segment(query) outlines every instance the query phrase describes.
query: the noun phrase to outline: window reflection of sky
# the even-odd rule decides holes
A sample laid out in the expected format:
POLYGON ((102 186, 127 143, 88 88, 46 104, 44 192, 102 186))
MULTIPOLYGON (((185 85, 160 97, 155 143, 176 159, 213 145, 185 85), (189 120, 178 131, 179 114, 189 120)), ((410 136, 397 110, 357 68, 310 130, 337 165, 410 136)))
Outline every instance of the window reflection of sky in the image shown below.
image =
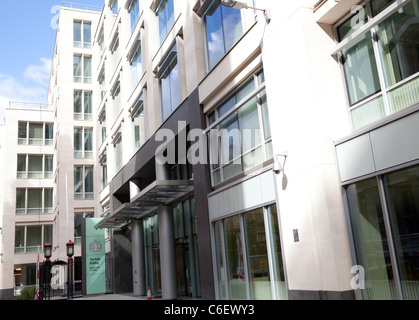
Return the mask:
POLYGON ((206 13, 206 24, 209 60, 209 65, 211 69, 219 62, 224 55, 234 44, 243 33, 242 28, 241 15, 240 10, 231 9, 220 5, 216 0, 206 13))

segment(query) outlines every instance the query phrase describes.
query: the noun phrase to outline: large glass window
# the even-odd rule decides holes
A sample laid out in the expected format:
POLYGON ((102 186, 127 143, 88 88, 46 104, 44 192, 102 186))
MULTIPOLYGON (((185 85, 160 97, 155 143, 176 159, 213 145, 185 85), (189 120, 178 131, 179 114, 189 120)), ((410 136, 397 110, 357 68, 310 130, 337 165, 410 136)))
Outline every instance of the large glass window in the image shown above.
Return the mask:
POLYGON ((93 59, 89 56, 79 55, 74 55, 73 58, 73 74, 74 82, 79 83, 92 83, 92 70, 91 59, 93 59))
POLYGON ((220 0, 214 0, 204 15, 206 31, 207 47, 209 68, 212 69, 232 47, 243 34, 241 11, 221 5, 220 0))
POLYGON ((191 199, 178 204, 173 207, 174 232, 176 259, 176 268, 178 283, 178 296, 200 297, 200 292, 199 261, 197 251, 198 253, 198 247, 196 229, 196 217, 195 212, 194 199, 191 199))
POLYGON ((74 157, 77 158, 93 158, 93 129, 91 128, 74 128, 74 157))
POLYGON ((91 48, 91 22, 77 21, 73 22, 73 27, 74 47, 81 48, 91 48))
POLYGON ((139 0, 131 0, 131 2, 128 9, 130 14, 131 29, 131 33, 133 32, 136 26, 140 16, 140 7, 139 0))
POLYGON ((122 134, 119 132, 115 138, 113 142, 114 148, 115 173, 117 173, 122 169, 123 165, 123 151, 122 138, 122 134))
POLYGON ((408 169, 389 174, 384 177, 384 185, 387 198, 387 202, 392 228, 399 271, 402 290, 404 299, 415 300, 419 300, 419 167, 414 167, 408 169))
POLYGON ((177 55, 177 49, 176 44, 169 52, 165 59, 161 65, 161 70, 159 79, 160 79, 161 92, 162 116, 164 122, 174 111, 179 105, 181 101, 180 81, 179 76, 179 71, 177 55))
POLYGON ((15 253, 37 253, 39 248, 40 252, 42 252, 44 243, 52 243, 53 239, 52 234, 53 225, 29 225, 27 226, 15 226, 15 253))
POLYGON ((347 190, 352 225, 354 229, 353 233, 358 262, 356 262, 364 267, 366 276, 366 289, 361 291, 364 299, 394 299, 396 295, 395 290, 393 274, 393 270, 391 266, 390 257, 382 209, 379 195, 378 184, 375 178, 349 186, 347 190))
POLYGON ((146 266, 146 285, 151 288, 152 294, 161 294, 162 290, 161 277, 160 258, 159 239, 158 217, 159 216, 155 215, 145 219, 143 224, 144 230, 144 236, 146 252, 145 254, 146 266))
POLYGON ((92 120, 92 92, 74 91, 74 120, 92 120))
POLYGON ((19 122, 18 127, 18 145, 52 145, 53 141, 53 123, 41 123, 23 122, 19 122))
POLYGON ((18 155, 17 170, 17 178, 51 178, 53 174, 53 156, 49 155, 18 155))
POLYGON ((156 12, 157 17, 158 15, 159 29, 159 34, 160 44, 162 44, 166 37, 169 32, 173 26, 175 21, 174 8, 174 0, 161 0, 158 6, 156 12))
MULTIPOLYGON (((381 13, 388 11, 388 17, 372 29, 365 32, 362 36, 346 45, 340 53, 340 61, 344 71, 352 121, 354 130, 378 120, 390 114, 401 110, 418 103, 419 99, 419 49, 417 41, 413 40, 417 38, 417 21, 419 17, 418 4, 417 0, 409 2, 402 8, 390 15, 390 6, 396 2, 392 0, 374 0, 366 3, 365 12, 371 12, 373 17, 364 16, 364 23, 381 13)), ((343 41, 351 34, 358 30, 353 24, 353 19, 358 19, 359 11, 356 17, 352 15, 345 21, 336 27, 336 33, 339 41, 343 41)))
POLYGON ((25 214, 43 214, 52 213, 53 209, 53 188, 16 188, 16 214, 20 215, 25 214))
POLYGON ((255 167, 272 158, 273 157, 269 115, 266 96, 266 92, 263 86, 264 81, 263 71, 256 74, 249 79, 219 106, 208 115, 208 124, 212 127, 209 133, 210 149, 210 161, 212 172, 213 184, 217 184, 255 167), (253 97, 249 96, 253 93, 253 97))
POLYGON ((220 299, 250 299, 255 300, 286 299, 286 291, 277 214, 276 205, 272 205, 227 218, 216 222, 214 226, 216 245, 218 292, 220 299))
POLYGON ((138 43, 132 56, 130 60, 131 69, 132 85, 132 89, 133 91, 142 77, 143 73, 142 56, 141 41, 138 41, 138 43))
POLYGON ((363 266, 365 270, 365 289, 361 290, 363 299, 419 299, 419 244, 419 167, 415 166, 378 177, 356 183, 346 187, 357 260, 357 264, 363 266))
POLYGON ((134 144, 135 150, 138 150, 145 142, 145 120, 144 103, 141 96, 139 101, 135 106, 133 109, 131 116, 134 127, 134 144))
POLYGON ((74 199, 94 199, 93 176, 93 166, 74 166, 74 199))

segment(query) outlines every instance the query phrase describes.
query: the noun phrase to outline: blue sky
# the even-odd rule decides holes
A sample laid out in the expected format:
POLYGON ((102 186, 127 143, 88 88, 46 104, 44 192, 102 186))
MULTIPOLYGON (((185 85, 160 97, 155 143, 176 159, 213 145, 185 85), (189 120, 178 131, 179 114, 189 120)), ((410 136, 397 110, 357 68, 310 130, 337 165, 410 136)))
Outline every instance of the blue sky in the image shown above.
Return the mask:
MULTIPOLYGON (((46 102, 51 62, 54 48, 56 31, 54 26, 58 16, 58 6, 64 2, 57 0, 22 0, 18 1, 3 1, 0 13, 0 30, 2 30, 2 44, 0 50, 0 123, 3 122, 5 108, 9 101, 22 101, 44 103, 46 102)), ((102 7, 105 0, 78 0, 74 2, 102 7)))

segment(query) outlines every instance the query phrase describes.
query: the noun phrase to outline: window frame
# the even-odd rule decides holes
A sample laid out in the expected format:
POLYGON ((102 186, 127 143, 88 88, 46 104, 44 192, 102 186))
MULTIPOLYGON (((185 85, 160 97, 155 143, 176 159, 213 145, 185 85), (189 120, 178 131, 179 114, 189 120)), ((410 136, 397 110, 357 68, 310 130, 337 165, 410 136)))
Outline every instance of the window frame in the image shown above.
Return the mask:
POLYGON ((93 117, 93 92, 88 90, 74 90, 73 96, 74 116, 74 120, 89 121, 91 121, 93 117), (81 95, 80 96, 80 106, 81 112, 76 112, 76 93, 81 95), (86 111, 86 94, 90 94, 89 104, 90 106, 90 113, 86 111))
POLYGON ((54 134, 54 124, 49 122, 40 122, 22 121, 18 121, 18 145, 39 145, 48 146, 53 144, 54 134), (42 138, 37 138, 31 137, 30 131, 31 125, 42 125, 42 138), (47 138, 47 130, 50 126, 52 127, 51 138, 47 138), (20 130, 24 128, 22 127, 25 126, 25 137, 21 136, 20 130))
POLYGON ((74 127, 74 144, 73 142, 74 148, 74 158, 77 159, 93 159, 94 155, 94 129, 91 127, 74 127), (77 135, 76 130, 81 130, 80 133, 80 137, 81 141, 78 142, 80 143, 81 142, 81 148, 83 149, 76 149, 76 133, 77 135), (90 133, 91 149, 92 150, 86 149, 86 138, 86 136, 86 135, 90 133))
POLYGON ((26 225, 20 225, 16 224, 15 227, 14 250, 14 254, 33 254, 38 252, 38 246, 27 246, 27 242, 28 238, 27 234, 28 228, 41 227, 41 239, 39 243, 39 252, 43 252, 43 244, 46 242, 53 242, 53 224, 26 225), (23 247, 19 246, 18 248, 16 245, 16 238, 17 230, 23 228, 23 247), (28 250, 29 247, 31 249, 36 248, 36 251, 32 250, 28 250), (48 231, 47 228, 52 228, 48 231), (47 235, 48 232, 50 236, 47 235))
POLYGON ((92 56, 87 54, 80 54, 77 53, 73 54, 73 82, 75 83, 79 83, 92 84, 92 67, 92 56), (89 69, 86 68, 86 59, 90 59, 89 69), (76 67, 75 60, 76 57, 80 58, 79 62, 76 67), (78 75, 78 70, 80 70, 80 75, 78 75))
POLYGON ((384 60, 380 46, 380 40, 378 36, 378 28, 386 22, 391 21, 391 17, 395 14, 402 8, 408 6, 412 2, 402 0, 403 2, 399 3, 394 0, 391 4, 387 4, 384 9, 374 15, 371 4, 368 0, 359 4, 364 7, 367 20, 362 29, 356 30, 350 38, 339 39, 338 28, 354 17, 358 13, 350 12, 333 26, 333 30, 337 45, 333 54, 336 55, 342 75, 348 113, 352 130, 356 130, 362 128, 408 107, 402 106, 392 105, 391 96, 391 92, 400 89, 412 81, 419 81, 419 71, 391 85, 387 85, 384 64, 384 60), (349 86, 346 74, 342 52, 346 50, 357 43, 365 34, 369 34, 373 48, 374 54, 375 65, 377 69, 380 87, 378 91, 367 96, 353 104, 351 102, 349 91, 349 86), (362 107, 375 106, 378 110, 370 110, 376 113, 373 119, 367 119, 362 121, 356 118, 356 111, 360 111, 362 116, 362 107))
POLYGON ((263 68, 259 68, 251 76, 247 78, 214 108, 207 113, 207 128, 205 132, 209 137, 208 151, 210 173, 212 186, 220 185, 237 178, 246 173, 256 170, 273 159, 272 140, 271 128, 269 114, 265 114, 268 109, 264 109, 264 96, 266 100, 266 91, 263 68), (239 126, 236 129, 241 132, 248 128, 240 128, 240 117, 238 112, 248 105, 252 100, 256 100, 256 109, 259 128, 255 130, 259 135, 259 144, 253 144, 253 140, 250 148, 246 148, 247 150, 243 151, 244 146, 242 136, 239 137, 239 145, 234 148, 239 149, 238 155, 233 151, 232 156, 230 146, 229 148, 227 164, 224 160, 224 149, 222 134, 224 129, 220 127, 227 120, 236 115, 234 122, 239 126), (224 106, 252 82, 254 83, 254 88, 239 100, 234 103, 230 107, 224 114, 220 115, 220 109, 224 106), (241 170, 226 179, 222 170, 231 165, 238 164, 240 159, 241 170), (245 168, 246 162, 245 157, 250 156, 254 158, 258 148, 262 154, 262 161, 245 168), (218 148, 214 155, 213 151, 213 147, 218 148), (213 157, 217 157, 216 164, 213 157), (215 129, 216 136, 212 133, 215 129), (268 132, 264 129, 269 128, 268 132))
POLYGON ((75 165, 74 168, 74 200, 93 200, 94 198, 94 166, 92 165, 75 165), (87 176, 86 174, 87 170, 86 169, 92 170, 91 171, 90 183, 91 185, 92 191, 86 191, 86 184, 87 186, 86 180, 87 176), (81 181, 77 181, 77 169, 81 169, 81 181), (76 187, 81 189, 81 192, 76 192, 76 187))
POLYGON ((74 20, 73 23, 73 46, 74 48, 78 48, 91 49, 92 47, 92 22, 90 21, 78 20, 74 20), (80 25, 80 41, 76 41, 75 36, 76 38, 75 28, 75 24, 77 23, 81 24, 80 25), (86 34, 85 25, 90 25, 90 39, 87 43, 85 39, 86 34))
POLYGON ((39 215, 50 214, 53 212, 54 200, 53 188, 28 188, 22 187, 24 188, 16 188, 16 206, 15 215, 20 216, 35 215, 39 215), (41 199, 37 199, 42 203, 40 208, 28 208, 29 202, 29 191, 41 191, 41 199), (23 196, 23 207, 18 208, 18 195, 19 191, 24 193, 20 195, 23 196), (46 207, 47 197, 47 190, 50 194, 50 198, 51 206, 46 207))
POLYGON ((54 156, 53 155, 45 154, 18 154, 17 156, 18 160, 17 171, 17 178, 20 179, 49 179, 53 178, 53 160, 54 156), (31 157, 32 156, 37 156, 42 157, 42 170, 36 173, 41 174, 41 177, 30 177, 31 171, 29 171, 29 157, 31 157), (25 169, 24 171, 19 171, 19 157, 24 157, 25 169), (52 165, 52 167, 50 171, 46 171, 47 163, 47 157, 51 157, 52 165))

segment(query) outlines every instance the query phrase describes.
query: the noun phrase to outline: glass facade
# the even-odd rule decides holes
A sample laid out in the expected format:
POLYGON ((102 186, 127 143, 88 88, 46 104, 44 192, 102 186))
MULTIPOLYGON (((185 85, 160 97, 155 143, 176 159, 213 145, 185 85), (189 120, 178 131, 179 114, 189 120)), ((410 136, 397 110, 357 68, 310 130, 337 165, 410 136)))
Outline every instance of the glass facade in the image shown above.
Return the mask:
POLYGON ((160 44, 162 44, 165 39, 166 39, 167 35, 173 26, 175 21, 174 2, 174 0, 161 0, 158 6, 156 12, 157 17, 158 15, 159 30, 159 34, 160 44))
MULTIPOLYGON (((174 237, 175 257, 177 285, 177 293, 178 297, 189 297, 193 298, 201 296, 200 275, 199 270, 198 247, 196 225, 196 218, 195 203, 194 199, 188 199, 172 206, 173 219, 174 223, 174 237)), ((162 293, 160 254, 158 214, 144 220, 143 224, 144 230, 145 249, 146 271, 146 286, 149 286, 153 295, 158 295, 162 293)))
MULTIPOLYGON (((415 104, 419 103, 419 47, 416 40, 417 32, 416 21, 419 17, 418 8, 419 0, 413 0, 400 9, 391 14, 390 11, 385 20, 366 32, 362 36, 348 44, 340 53, 340 62, 345 75, 346 85, 353 128, 355 130, 415 104)), ((374 0, 366 3, 364 12, 365 16, 360 18, 362 22, 373 21, 376 15, 390 9, 396 1, 374 0)), ((339 41, 345 40, 348 36, 358 30, 353 25, 353 21, 362 11, 351 16, 336 28, 336 36, 339 41)))
POLYGON ((38 244, 40 252, 43 252, 43 243, 52 243, 53 225, 20 225, 15 227, 15 253, 38 253, 38 244))
POLYGON ((212 181, 213 185, 232 178, 246 171, 261 165, 265 162, 273 158, 272 141, 268 108, 264 83, 263 71, 259 71, 249 79, 220 105, 208 115, 207 120, 208 124, 211 128, 209 133, 210 149, 210 160, 212 172, 212 181), (248 98, 253 92, 253 97, 248 98))
POLYGON ((233 46, 243 34, 243 24, 240 10, 234 9, 221 5, 220 0, 214 0, 205 13, 204 16, 206 35, 209 70, 211 70, 224 56, 233 46))
POLYGON ((217 268, 216 272, 218 295, 219 299, 259 300, 286 299, 286 291, 277 214, 276 205, 271 205, 227 218, 214 223, 214 232, 216 244, 216 260, 217 268))
POLYGON ((352 184, 346 188, 357 261, 365 270, 365 289, 361 290, 362 298, 367 299, 419 299, 419 184, 419 166, 415 166, 352 184))
POLYGON ((179 105, 181 101, 181 92, 179 74, 179 70, 177 52, 177 48, 175 44, 170 51, 161 65, 163 69, 159 78, 160 80, 161 93, 162 115, 162 120, 165 121, 175 110, 179 105))

